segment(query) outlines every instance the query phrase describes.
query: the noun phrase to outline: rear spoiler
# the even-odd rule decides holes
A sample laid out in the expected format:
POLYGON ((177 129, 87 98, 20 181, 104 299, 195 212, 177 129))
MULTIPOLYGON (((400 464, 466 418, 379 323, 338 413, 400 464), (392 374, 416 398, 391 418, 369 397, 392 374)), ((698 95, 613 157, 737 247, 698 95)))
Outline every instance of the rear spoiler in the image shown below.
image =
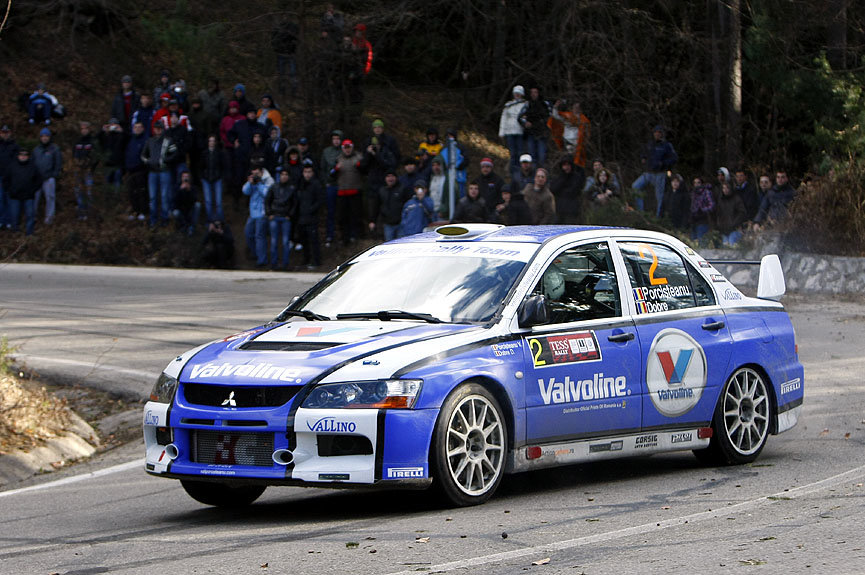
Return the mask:
POLYGON ((760 261, 748 260, 706 260, 713 265, 760 265, 757 294, 757 298, 778 301, 785 294, 786 288, 783 271, 779 257, 775 254, 770 254, 763 257, 760 261))

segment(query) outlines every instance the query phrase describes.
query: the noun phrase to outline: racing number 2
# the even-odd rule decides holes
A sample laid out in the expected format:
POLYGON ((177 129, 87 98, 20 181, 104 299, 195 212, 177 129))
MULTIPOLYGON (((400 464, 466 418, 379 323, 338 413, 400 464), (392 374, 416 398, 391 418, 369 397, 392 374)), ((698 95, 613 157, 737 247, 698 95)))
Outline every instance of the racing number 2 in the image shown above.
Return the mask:
POLYGON ((528 339, 528 343, 533 356, 533 362, 535 367, 547 364, 545 360, 540 359, 543 349, 541 342, 536 338, 528 339))
POLYGON ((642 242, 639 246, 639 257, 645 257, 644 250, 650 254, 652 258, 652 263, 649 269, 649 280, 651 285, 665 285, 669 283, 666 277, 655 277, 655 272, 658 266, 658 259, 654 249, 649 245, 642 242))

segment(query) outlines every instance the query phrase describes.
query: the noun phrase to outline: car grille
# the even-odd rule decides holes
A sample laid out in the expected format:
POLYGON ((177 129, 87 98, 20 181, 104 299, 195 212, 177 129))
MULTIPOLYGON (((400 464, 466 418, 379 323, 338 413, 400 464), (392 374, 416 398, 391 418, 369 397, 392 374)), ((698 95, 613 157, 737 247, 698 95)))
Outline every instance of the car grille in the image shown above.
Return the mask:
POLYGON ((225 386, 205 384, 194 384, 188 383, 183 385, 183 394, 187 402, 191 404, 207 406, 250 407, 277 407, 286 404, 303 386, 225 386))
POLYGON ((285 342, 263 341, 253 341, 240 345, 238 349, 243 350, 266 351, 295 351, 302 352, 317 351, 330 348, 341 344, 338 343, 300 342, 285 342))
POLYGON ((272 460, 274 437, 273 433, 227 433, 207 431, 193 431, 193 451, 192 458, 193 462, 203 464, 242 465, 262 467, 270 467, 274 464, 272 460))

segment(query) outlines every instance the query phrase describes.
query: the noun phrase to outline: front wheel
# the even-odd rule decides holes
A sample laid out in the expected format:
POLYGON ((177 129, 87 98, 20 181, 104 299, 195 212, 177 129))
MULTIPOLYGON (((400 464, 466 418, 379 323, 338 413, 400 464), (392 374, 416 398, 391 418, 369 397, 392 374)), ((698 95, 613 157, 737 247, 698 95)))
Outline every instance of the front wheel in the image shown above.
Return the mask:
POLYGON ((465 384, 456 389, 443 404, 435 430, 431 459, 434 470, 435 486, 448 503, 458 506, 467 506, 483 503, 491 497, 502 479, 507 446, 507 432, 501 408, 490 392, 478 384, 465 384))
POLYGON ((202 504, 228 508, 235 508, 244 507, 255 501, 265 490, 266 486, 233 486, 221 483, 185 480, 181 480, 181 484, 189 496, 202 504))
POLYGON ((751 368, 743 367, 734 372, 726 384, 713 417, 713 436, 708 448, 693 451, 702 462, 719 465, 743 464, 753 462, 765 446, 769 430, 771 401, 766 384, 761 374, 751 368))

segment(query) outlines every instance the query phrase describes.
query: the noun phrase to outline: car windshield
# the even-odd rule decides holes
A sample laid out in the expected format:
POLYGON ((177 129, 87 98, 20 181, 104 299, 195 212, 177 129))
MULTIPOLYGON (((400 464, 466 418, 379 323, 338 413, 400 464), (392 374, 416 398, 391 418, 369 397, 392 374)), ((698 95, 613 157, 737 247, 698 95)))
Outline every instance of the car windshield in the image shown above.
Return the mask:
POLYGON ((433 318, 445 322, 483 322, 491 319, 525 265, 526 257, 511 258, 466 256, 417 255, 410 257, 362 257, 350 264, 341 267, 291 306, 291 310, 310 310, 316 314, 334 319, 343 314, 369 314, 372 320, 378 311, 398 311, 403 314, 382 314, 379 318, 411 319, 407 314, 427 314, 433 318))

